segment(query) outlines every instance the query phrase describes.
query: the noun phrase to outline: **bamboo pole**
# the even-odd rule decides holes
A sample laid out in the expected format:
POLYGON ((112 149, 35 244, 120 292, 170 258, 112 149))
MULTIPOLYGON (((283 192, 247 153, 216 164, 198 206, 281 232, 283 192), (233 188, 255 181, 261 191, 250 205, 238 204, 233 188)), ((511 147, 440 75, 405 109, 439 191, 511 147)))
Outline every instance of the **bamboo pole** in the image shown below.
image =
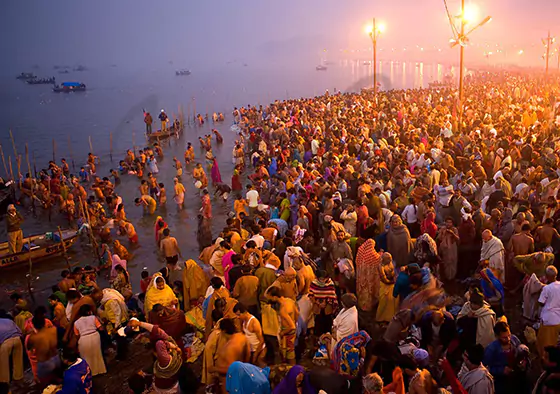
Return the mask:
POLYGON ((18 155, 17 158, 17 169, 18 173, 17 175, 18 179, 18 183, 20 191, 21 191, 22 186, 21 171, 21 155, 18 155))
POLYGON ((52 140, 53 157, 53 162, 56 163, 56 142, 54 138, 52 140))
POLYGON ((113 161, 113 155, 112 157, 113 149, 113 136, 111 131, 110 134, 110 159, 112 163, 113 161))
POLYGON ((60 226, 58 226, 58 231, 61 241, 63 253, 67 266, 68 270, 71 270, 71 266, 69 258, 63 236, 60 226))
POLYGON ((34 216, 36 216, 35 198, 34 193, 34 183, 32 178, 31 177, 31 168, 29 160, 29 156, 28 145, 26 142, 25 147, 25 152, 28 169, 29 178, 31 179, 31 183, 30 187, 31 189, 31 193, 32 211, 34 216))
POLYGON ((135 137, 135 133, 133 130, 132 134, 132 138, 133 150, 134 156, 136 159, 136 152, 135 137))
POLYGON ((34 177, 35 178, 37 178, 37 172, 35 156, 35 151, 32 152, 33 161, 34 177))
POLYGON ((87 202, 83 203, 81 197, 80 198, 80 204, 84 204, 83 209, 84 210, 89 229, 90 240, 94 249, 94 252, 97 258, 100 265, 102 263, 100 254, 98 248, 97 242, 93 233, 93 229, 91 225, 90 219, 89 212, 87 208, 87 202))
POLYGON ((2 160, 5 173, 7 179, 9 176, 9 174, 7 168, 5 159, 3 150, 1 144, 0 145, 0 152, 2 160))
POLYGON ((14 181, 13 171, 12 166, 11 156, 9 156, 9 162, 10 176, 12 181, 14 181))
POLYGON ((13 148, 14 152, 14 157, 17 159, 18 156, 16 147, 14 138, 12 132, 11 128, 9 131, 9 132, 13 148))
POLYGON ((68 146, 73 169, 75 172, 75 164, 73 156, 71 142, 69 134, 67 137, 68 141, 68 146))
POLYGON ((28 243, 29 255, 28 253, 29 271, 27 275, 26 274, 27 280, 28 292, 34 304, 35 300, 31 285, 32 283, 32 266, 31 251, 31 247, 30 238, 28 238, 27 243, 28 243))
POLYGON ((94 154, 92 142, 92 140, 91 136, 88 136, 90 149, 90 153, 93 154, 94 154))

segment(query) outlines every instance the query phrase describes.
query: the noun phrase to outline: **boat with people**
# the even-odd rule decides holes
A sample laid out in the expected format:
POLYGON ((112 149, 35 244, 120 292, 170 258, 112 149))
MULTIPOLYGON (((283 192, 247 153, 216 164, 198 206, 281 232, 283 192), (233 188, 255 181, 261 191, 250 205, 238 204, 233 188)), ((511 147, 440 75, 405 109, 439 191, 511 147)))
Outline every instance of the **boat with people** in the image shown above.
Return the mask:
POLYGON ((192 71, 184 69, 186 70, 180 70, 176 71, 176 76, 186 76, 191 75, 191 72, 192 71))
POLYGON ((318 65, 316 68, 317 71, 326 71, 327 69, 327 67, 323 65, 318 65))
POLYGON ((146 135, 147 139, 151 141, 169 138, 173 136, 176 136, 183 132, 184 126, 180 123, 176 123, 170 128, 163 131, 161 130, 156 131, 146 135))
POLYGON ((86 89, 86 85, 82 83, 78 82, 64 82, 60 85, 55 85, 55 87, 53 87, 53 92, 65 92, 63 93, 78 92, 85 91, 86 89))
POLYGON ((26 81, 27 83, 32 85, 43 84, 55 84, 56 82, 55 76, 50 78, 45 78, 35 79, 31 79, 26 81))
POLYGON ((25 80, 29 80, 34 79, 37 77, 32 73, 28 73, 22 72, 21 74, 16 77, 16 79, 25 80))
POLYGON ((64 242, 64 248, 58 232, 48 232, 44 234, 34 235, 23 239, 23 250, 16 253, 9 253, 9 247, 8 242, 0 244, 0 269, 29 263, 30 260, 35 263, 48 258, 60 255, 74 244, 78 236, 78 231, 71 229, 66 230, 61 230, 62 238, 64 242))

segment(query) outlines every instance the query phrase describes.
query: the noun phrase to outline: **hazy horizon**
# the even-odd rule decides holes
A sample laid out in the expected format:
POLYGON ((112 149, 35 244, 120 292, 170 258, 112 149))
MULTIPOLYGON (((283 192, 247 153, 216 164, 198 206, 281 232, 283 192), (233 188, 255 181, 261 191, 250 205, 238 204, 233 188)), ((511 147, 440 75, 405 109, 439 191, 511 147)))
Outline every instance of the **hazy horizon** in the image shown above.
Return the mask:
MULTIPOLYGON (((0 33, 6 38, 0 43, 2 72, 27 71, 34 65, 47 68, 57 65, 84 65, 94 67, 115 65, 126 68, 205 68, 212 65, 236 61, 242 63, 297 62, 303 59, 337 58, 371 56, 371 44, 363 29, 374 16, 388 28, 379 42, 379 59, 411 59, 428 62, 456 62, 458 50, 449 48, 448 42, 452 35, 442 0, 404 0, 384 3, 361 0, 342 2, 333 0, 285 1, 276 3, 251 0, 236 3, 224 0, 192 3, 176 0, 155 3, 145 0, 130 0, 86 2, 65 0, 46 2, 35 0, 6 3, 0 16, 0 33)), ((544 67, 542 38, 560 28, 556 17, 560 11, 560 3, 547 0, 474 0, 479 10, 478 21, 491 14, 493 21, 472 34, 471 43, 467 50, 467 63, 506 63, 544 67), (494 52, 492 57, 485 59, 484 52, 494 52), (523 56, 517 53, 522 48, 523 56)), ((451 14, 458 14, 460 0, 448 0, 451 14)))

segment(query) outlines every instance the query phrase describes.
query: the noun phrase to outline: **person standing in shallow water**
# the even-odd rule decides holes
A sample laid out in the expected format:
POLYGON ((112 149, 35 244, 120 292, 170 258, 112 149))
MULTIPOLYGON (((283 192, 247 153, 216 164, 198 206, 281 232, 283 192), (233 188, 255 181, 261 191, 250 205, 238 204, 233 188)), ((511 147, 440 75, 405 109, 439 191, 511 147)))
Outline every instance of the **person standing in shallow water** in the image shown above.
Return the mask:
POLYGON ((151 134, 152 132, 152 127, 153 119, 150 113, 148 112, 144 112, 144 122, 146 126, 146 132, 147 134, 151 134))

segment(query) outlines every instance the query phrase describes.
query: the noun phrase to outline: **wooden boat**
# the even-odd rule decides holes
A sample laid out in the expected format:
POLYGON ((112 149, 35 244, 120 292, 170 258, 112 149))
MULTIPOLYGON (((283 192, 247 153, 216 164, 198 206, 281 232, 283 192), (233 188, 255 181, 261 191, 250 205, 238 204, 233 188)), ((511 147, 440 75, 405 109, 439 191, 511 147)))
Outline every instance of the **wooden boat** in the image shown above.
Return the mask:
POLYGON ((174 127, 166 130, 162 132, 161 130, 146 135, 148 140, 152 141, 155 140, 165 139, 174 136, 183 132, 183 128, 181 125, 178 129, 174 127))
POLYGON ((191 75, 191 71, 189 70, 179 70, 177 71, 176 72, 176 76, 186 76, 191 75))
POLYGON ((65 93, 76 92, 81 92, 86 91, 86 85, 82 83, 76 82, 65 82, 60 85, 55 85, 55 87, 53 87, 53 92, 61 92, 65 93))
MULTIPOLYGON (((46 234, 40 235, 36 235, 23 239, 24 249, 27 249, 28 241, 31 243, 31 251, 26 250, 13 254, 8 254, 9 247, 7 242, 0 244, 0 269, 20 265, 28 264, 30 258, 33 263, 52 257, 63 254, 63 247, 61 242, 48 239, 46 234)), ((76 240, 78 235, 76 230, 62 230, 62 235, 66 248, 71 247, 76 240)), ((58 238, 58 232, 54 232, 54 236, 58 238)))

